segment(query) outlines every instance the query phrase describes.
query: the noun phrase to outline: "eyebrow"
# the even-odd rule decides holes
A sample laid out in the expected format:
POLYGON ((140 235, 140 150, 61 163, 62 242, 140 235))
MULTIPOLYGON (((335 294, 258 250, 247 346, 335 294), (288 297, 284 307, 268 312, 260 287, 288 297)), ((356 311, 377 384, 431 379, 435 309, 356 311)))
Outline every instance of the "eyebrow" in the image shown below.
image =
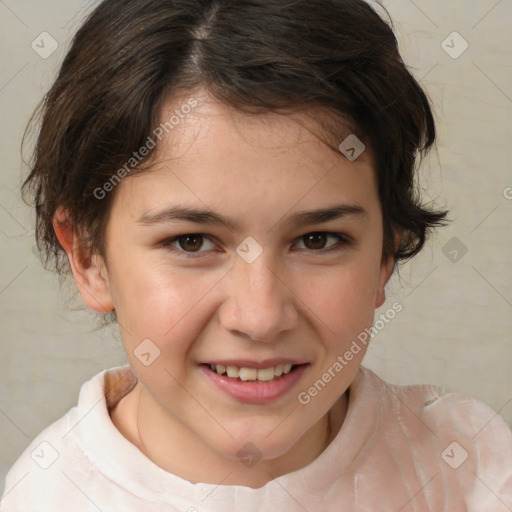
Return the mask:
MULTIPOLYGON (((176 221, 186 221, 198 224, 223 226, 231 230, 235 230, 237 226, 233 221, 219 214, 207 209, 200 209, 188 207, 176 206, 152 213, 148 212, 144 214, 138 219, 137 223, 145 225, 151 225, 176 221)), ((279 222, 283 221, 288 224, 296 225, 311 224, 319 224, 345 217, 368 218, 368 213, 363 207, 357 204, 339 204, 320 209, 305 211, 299 211, 284 217, 279 222)))

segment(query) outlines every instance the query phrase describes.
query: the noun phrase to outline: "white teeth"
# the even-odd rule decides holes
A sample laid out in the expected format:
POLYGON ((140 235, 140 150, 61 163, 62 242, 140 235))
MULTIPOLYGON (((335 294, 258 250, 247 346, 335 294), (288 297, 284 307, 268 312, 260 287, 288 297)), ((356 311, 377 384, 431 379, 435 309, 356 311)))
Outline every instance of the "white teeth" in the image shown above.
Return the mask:
POLYGON ((238 378, 242 381, 270 381, 275 377, 279 377, 289 373, 292 368, 292 364, 278 365, 277 366, 260 369, 244 367, 229 366, 225 366, 221 364, 209 364, 210 369, 220 375, 226 374, 230 378, 236 379, 238 378))
POLYGON ((268 381, 273 379, 274 377, 274 369, 275 368, 271 367, 270 368, 262 369, 258 369, 257 372, 257 379, 261 381, 268 381))
POLYGON ((254 368, 251 368, 243 367, 241 368, 240 369, 239 376, 240 380, 245 381, 252 380, 256 380, 258 375, 258 370, 254 368))
POLYGON ((232 366, 228 366, 227 369, 227 373, 228 377, 233 378, 238 378, 239 376, 240 370, 238 367, 232 366))

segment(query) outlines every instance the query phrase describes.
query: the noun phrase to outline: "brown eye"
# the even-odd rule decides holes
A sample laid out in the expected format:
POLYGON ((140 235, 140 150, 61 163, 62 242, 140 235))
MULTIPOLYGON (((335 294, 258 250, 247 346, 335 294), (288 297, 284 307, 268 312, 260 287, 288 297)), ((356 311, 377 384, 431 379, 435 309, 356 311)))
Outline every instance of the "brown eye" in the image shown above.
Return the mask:
POLYGON ((159 246, 174 253, 178 256, 189 257, 195 257, 206 256, 216 249, 215 243, 210 239, 208 235, 197 233, 190 233, 188 234, 180 235, 170 238, 165 239, 159 243, 159 246))
POLYGON ((303 240, 305 245, 308 249, 316 250, 324 248, 327 240, 327 235, 324 233, 311 233, 303 236, 303 240))
POLYGON ((319 232, 314 232, 304 235, 298 239, 298 246, 302 245, 305 247, 298 247, 299 249, 303 249, 311 251, 317 251, 322 253, 326 253, 332 250, 341 250, 347 246, 351 245, 352 241, 350 237, 341 233, 319 232))
POLYGON ((184 235, 177 238, 178 243, 181 248, 182 249, 187 252, 196 252, 202 247, 203 243, 203 239, 202 235, 184 235))

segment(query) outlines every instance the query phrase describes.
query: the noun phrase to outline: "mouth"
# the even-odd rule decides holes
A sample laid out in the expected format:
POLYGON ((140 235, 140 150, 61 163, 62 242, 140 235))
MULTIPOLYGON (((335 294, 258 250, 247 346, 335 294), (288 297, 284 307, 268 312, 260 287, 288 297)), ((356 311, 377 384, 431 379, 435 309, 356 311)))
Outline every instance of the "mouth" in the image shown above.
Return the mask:
POLYGON ((292 362, 280 360, 274 362, 270 361, 261 363, 257 363, 245 361, 228 361, 203 363, 199 366, 210 382, 226 395, 240 402, 257 404, 275 400, 288 394, 297 383, 310 363, 296 361, 292 362))
POLYGON ((258 368, 245 366, 241 366, 218 364, 207 364, 210 370, 220 375, 239 382, 271 382, 276 380, 283 376, 288 374, 296 369, 300 365, 289 363, 270 366, 263 368, 258 368))

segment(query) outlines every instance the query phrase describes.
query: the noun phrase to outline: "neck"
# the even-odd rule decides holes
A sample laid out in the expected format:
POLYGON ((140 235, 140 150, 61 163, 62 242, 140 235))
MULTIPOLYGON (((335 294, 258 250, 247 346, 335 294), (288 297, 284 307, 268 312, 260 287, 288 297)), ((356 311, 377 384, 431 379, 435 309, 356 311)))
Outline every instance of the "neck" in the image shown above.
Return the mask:
POLYGON ((223 457, 183 424, 170 418, 162 409, 153 407, 152 399, 139 382, 126 398, 126 403, 112 412, 112 420, 124 436, 142 452, 149 459, 164 470, 193 483, 202 483, 245 486, 257 488, 278 477, 305 467, 319 456, 336 436, 344 420, 348 403, 347 392, 336 402, 334 406, 285 453, 273 459, 263 459, 253 466, 248 467, 241 464, 240 460, 223 457))

